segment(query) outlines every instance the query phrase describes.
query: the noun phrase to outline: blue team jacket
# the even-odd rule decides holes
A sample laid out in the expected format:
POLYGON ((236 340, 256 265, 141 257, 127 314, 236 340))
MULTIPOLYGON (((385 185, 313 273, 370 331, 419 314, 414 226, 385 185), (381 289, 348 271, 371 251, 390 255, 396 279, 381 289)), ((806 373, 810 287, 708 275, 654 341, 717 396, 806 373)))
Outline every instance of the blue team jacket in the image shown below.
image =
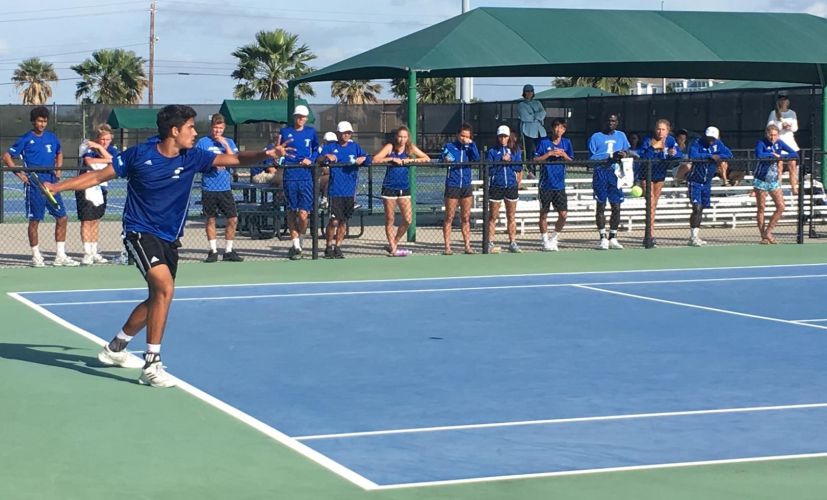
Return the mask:
POLYGON ((448 167, 446 177, 446 187, 464 187, 470 185, 472 176, 471 169, 467 162, 478 162, 480 159, 479 151, 475 143, 464 145, 456 141, 444 146, 441 156, 441 161, 447 163, 466 163, 448 167))
MULTIPOLYGON (((729 159, 733 157, 731 150, 719 140, 707 145, 706 141, 702 138, 698 138, 694 140, 689 149, 689 159, 694 160, 698 160, 711 159, 712 155, 717 155, 722 159, 729 159)), ((703 162, 694 161, 692 169, 687 177, 687 181, 702 184, 709 184, 716 173, 717 165, 715 161, 703 162)))

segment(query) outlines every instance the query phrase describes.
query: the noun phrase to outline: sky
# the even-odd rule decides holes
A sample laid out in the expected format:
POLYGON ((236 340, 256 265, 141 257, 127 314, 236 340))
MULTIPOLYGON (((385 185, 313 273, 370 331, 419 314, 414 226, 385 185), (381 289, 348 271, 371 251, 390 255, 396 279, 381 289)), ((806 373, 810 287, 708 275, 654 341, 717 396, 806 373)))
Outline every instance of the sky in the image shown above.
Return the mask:
MULTIPOLYGON (((296 35, 318 57, 310 63, 316 70, 461 14, 462 0, 352 0, 348 1, 316 0, 310 8, 302 8, 303 3, 278 0, 157 0, 155 67, 155 104, 210 104, 231 98, 235 81, 229 77, 238 61, 230 54, 239 47, 253 42, 256 31, 281 28, 296 35)), ((0 16, 0 104, 19 104, 21 99, 11 80, 14 69, 25 58, 38 57, 53 64, 61 81, 53 83, 53 103, 73 104, 78 76, 70 67, 90 57, 93 51, 104 48, 122 48, 148 59, 149 13, 150 0, 39 0, 37 11, 23 9, 24 2, 15 2, 0 16)), ((713 0, 591 0, 587 8, 687 11, 790 12, 807 13, 827 17, 827 0, 731 0, 725 3, 713 0)), ((550 87, 550 77, 515 79, 474 79, 473 96, 486 101, 518 99, 524 83, 533 83, 538 92, 550 87)), ((583 8, 583 0, 470 0, 470 7, 518 7, 583 8)), ((331 103, 330 83, 314 83, 315 97, 310 98, 310 103, 331 103)), ((387 82, 379 81, 383 86, 382 98, 391 99, 387 82)))

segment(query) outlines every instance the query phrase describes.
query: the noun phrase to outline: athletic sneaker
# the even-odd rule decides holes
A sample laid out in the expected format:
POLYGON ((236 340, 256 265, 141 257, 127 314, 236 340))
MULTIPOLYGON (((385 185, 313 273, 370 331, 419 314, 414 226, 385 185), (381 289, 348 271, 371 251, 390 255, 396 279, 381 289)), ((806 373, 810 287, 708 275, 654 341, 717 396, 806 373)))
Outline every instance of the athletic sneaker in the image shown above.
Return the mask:
POLYGON ((142 368, 144 365, 144 361, 125 350, 117 352, 111 350, 108 344, 99 353, 97 357, 102 364, 109 366, 115 366, 127 368, 142 368))
POLYGON ((690 238, 688 245, 694 247, 699 247, 704 246, 708 243, 707 242, 698 237, 693 237, 695 238, 690 238))
POLYGON ((217 262, 218 258, 218 256, 217 252, 209 251, 208 255, 203 262, 208 263, 212 263, 217 262))
POLYGON ((96 253, 92 255, 93 262, 96 264, 105 264, 109 263, 108 259, 97 253, 96 253))
POLYGON ((508 249, 510 253, 522 253, 522 250, 521 250, 516 242, 511 242, 509 245, 508 249))
POLYGON ((79 262, 66 255, 59 255, 54 258, 53 265, 56 267, 76 267, 80 265, 79 262))
POLYGON ((343 259, 345 258, 340 247, 338 246, 333 246, 333 258, 336 259, 343 259))
POLYGON ((39 256, 33 256, 32 259, 32 267, 38 268, 42 268, 46 266, 45 262, 43 258, 44 257, 37 255, 39 256))
POLYGON ((233 249, 232 251, 226 252, 223 255, 222 260, 224 261, 235 262, 243 262, 244 259, 236 252, 233 249))
POLYGON ((94 265, 95 261, 94 260, 94 256, 91 254, 84 254, 84 255, 81 261, 81 265, 87 266, 90 265, 94 265))
POLYGON ((290 260, 301 260, 302 258, 302 251, 300 248, 296 248, 292 246, 291 245, 289 252, 288 251, 288 256, 290 260))
POLYGON ((406 249, 400 249, 398 248, 394 253, 392 256, 397 257, 406 257, 411 255, 413 251, 406 249))
POLYGON ((601 238, 599 243, 597 247, 597 249, 602 250, 608 250, 609 248, 609 240, 606 238, 601 238))
POLYGON ((616 238, 613 238, 609 239, 609 248, 614 249, 620 250, 624 248, 623 247, 616 238))
POLYGON ((165 368, 160 361, 157 361, 152 363, 147 367, 143 369, 141 375, 138 380, 139 384, 163 388, 172 387, 176 385, 176 383, 171 376, 165 370, 165 368))
POLYGON ((551 252, 553 251, 554 252, 559 251, 557 240, 548 240, 543 242, 543 251, 551 252))
POLYGON ((333 246, 328 244, 325 248, 324 253, 324 258, 329 259, 333 259, 334 257, 333 246))
POLYGON ((491 254, 497 254, 501 252, 501 248, 493 243, 489 243, 488 248, 488 253, 491 254))

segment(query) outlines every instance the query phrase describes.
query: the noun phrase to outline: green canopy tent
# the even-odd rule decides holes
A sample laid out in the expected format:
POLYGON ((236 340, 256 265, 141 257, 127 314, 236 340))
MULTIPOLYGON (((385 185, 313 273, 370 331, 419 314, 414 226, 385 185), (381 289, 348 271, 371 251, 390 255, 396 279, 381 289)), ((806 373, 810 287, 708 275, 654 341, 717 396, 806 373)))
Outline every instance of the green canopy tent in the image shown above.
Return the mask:
MULTIPOLYGON (((233 125, 233 140, 237 143, 239 142, 238 131, 238 126, 243 124, 266 123, 289 123, 292 109, 287 100, 224 100, 218 112, 225 117, 227 125, 233 125)), ((308 118, 308 123, 313 123, 315 120, 312 110, 308 118)), ((307 106, 307 101, 299 98, 295 103, 307 106)))
MULTIPOLYGON (((827 84, 827 20, 808 14, 596 10, 521 8, 485 8, 476 9, 290 81, 287 98, 292 101, 296 85, 305 82, 408 77, 408 122, 412 140, 416 140, 416 77, 516 77, 521 76, 682 77, 791 82, 819 85, 823 90, 827 84), (763 33, 791 33, 788 37, 777 37, 767 44, 763 33), (553 42, 549 37, 549 26, 554 30, 553 42)), ((408 237, 415 238, 415 220, 408 237)), ((415 204, 415 184, 412 184, 412 196, 415 204)), ((827 171, 827 160, 821 168, 827 171)))
POLYGON ((566 87, 552 88, 535 94, 534 99, 568 99, 594 97, 616 96, 616 94, 593 87, 578 87, 566 87))
POLYGON ((159 109, 147 108, 113 108, 110 113, 107 122, 113 129, 120 129, 120 143, 123 147, 125 143, 125 129, 150 129, 157 130, 157 125, 156 120, 159 109))
POLYGON ((717 91, 740 90, 757 90, 761 89, 766 90, 778 90, 807 87, 812 87, 808 84, 798 84, 786 82, 745 81, 737 80, 733 80, 711 86, 702 91, 717 91))

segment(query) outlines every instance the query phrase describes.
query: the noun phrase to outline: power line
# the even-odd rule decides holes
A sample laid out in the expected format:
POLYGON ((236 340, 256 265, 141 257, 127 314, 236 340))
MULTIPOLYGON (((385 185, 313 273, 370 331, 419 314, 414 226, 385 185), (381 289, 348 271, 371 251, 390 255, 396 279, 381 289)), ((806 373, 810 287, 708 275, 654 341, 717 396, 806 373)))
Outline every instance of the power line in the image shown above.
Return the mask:
MULTIPOLYGON (((385 25, 400 26, 400 21, 367 21, 361 18, 355 19, 334 19, 270 16, 259 13, 251 13, 247 14, 237 12, 216 10, 214 11, 194 11, 185 9, 165 8, 163 12, 175 12, 187 14, 193 16, 214 16, 223 17, 230 16, 237 18, 272 19, 282 21, 303 21, 317 23, 328 23, 354 25, 354 24, 363 25, 367 24, 374 25, 385 25)), ((405 26, 414 27, 426 26, 426 23, 406 21, 405 26)), ((359 13, 351 13, 355 16, 359 13)))
MULTIPOLYGON (((109 2, 93 4, 77 5, 70 7, 65 7, 49 8, 49 12, 63 11, 70 10, 68 11, 79 10, 85 10, 89 8, 112 7, 117 5, 134 4, 145 4, 145 0, 129 0, 131 1, 115 2, 109 2)), ((3 15, 23 14, 21 13, 30 14, 31 12, 31 8, 26 10, 10 11, 5 11, 3 15)))
MULTIPOLYGON (((14 63, 26 59, 34 57, 40 58, 61 56, 62 55, 69 55, 89 53, 100 50, 102 48, 93 48, 95 49, 90 49, 68 52, 52 54, 46 54, 32 55, 20 56, 16 58, 0 59, 0 63, 14 63)), ((145 41, 140 43, 135 43, 114 47, 107 47, 110 49, 118 49, 146 45, 145 41)), ((65 61, 57 61, 61 63, 65 61)))
POLYGON ((0 19, 0 23, 35 21, 52 20, 59 19, 61 20, 69 18, 86 17, 114 15, 118 15, 135 12, 145 12, 145 9, 127 9, 125 10, 119 10, 111 12, 90 12, 78 14, 70 14, 58 16, 44 16, 24 18, 5 19, 0 19))

